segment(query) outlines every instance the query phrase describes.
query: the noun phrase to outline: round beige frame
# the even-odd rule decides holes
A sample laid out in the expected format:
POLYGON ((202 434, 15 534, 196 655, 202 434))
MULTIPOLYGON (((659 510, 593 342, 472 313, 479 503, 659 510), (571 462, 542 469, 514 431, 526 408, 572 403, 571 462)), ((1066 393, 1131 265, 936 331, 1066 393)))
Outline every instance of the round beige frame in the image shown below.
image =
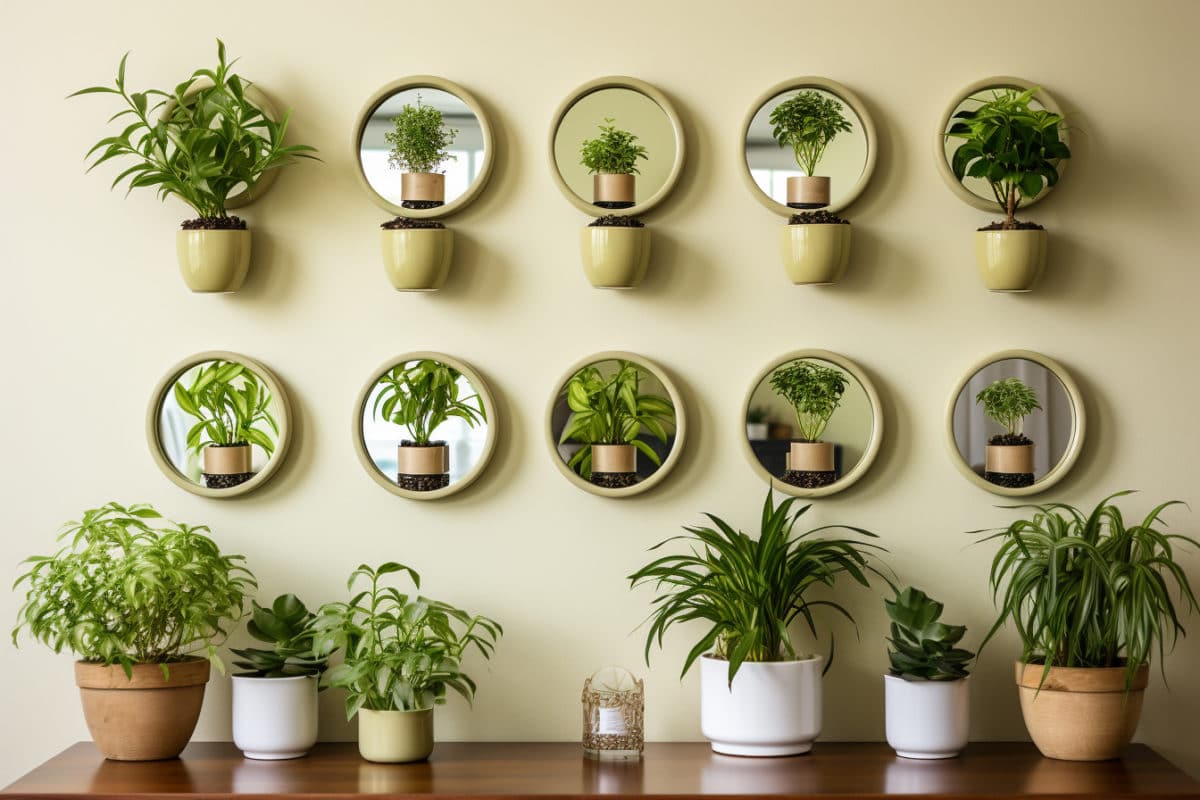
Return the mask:
POLYGON ((956 384, 950 396, 946 413, 946 439, 952 461, 962 474, 978 487, 997 495, 1012 497, 1021 497, 1041 493, 1061 481, 1078 460, 1083 444, 1086 427, 1086 414, 1082 396, 1077 385, 1063 366, 1049 357, 1033 351, 1018 349, 997 352, 982 359, 973 364, 956 384), (971 378, 983 368, 996 362, 1010 359, 1022 359, 1034 362, 1044 367, 1057 377, 1065 389, 1075 414, 1075 423, 1071 438, 1066 450, 1058 462, 1042 479, 1027 487, 1013 488, 1000 487, 987 481, 973 470, 961 456, 954 434, 954 412, 958 397, 971 378))
POLYGON ((460 85, 440 77, 428 75, 415 75, 399 79, 387 84, 372 95, 359 113, 351 141, 352 156, 356 180, 376 205, 394 215, 412 218, 444 218, 462 210, 479 196, 485 187, 491 175, 496 154, 491 123, 476 98, 460 85), (374 111, 391 96, 406 89, 427 88, 440 90, 453 95, 463 101, 479 121, 485 154, 480 171, 474 180, 461 195, 445 205, 429 209, 409 209, 390 202, 376 192, 366 177, 360 156, 362 133, 374 111))
POLYGON ((822 349, 802 349, 785 354, 757 373, 751 383, 742 406, 740 439, 743 451, 751 467, 758 476, 780 492, 799 498, 816 498, 844 491, 860 480, 872 465, 876 458, 882 442, 884 427, 881 401, 876 388, 859 365, 842 355, 822 349), (861 458, 847 474, 830 485, 813 489, 806 489, 785 483, 774 476, 763 467, 754 452, 745 431, 745 422, 755 390, 773 372, 783 364, 800 359, 828 361, 843 369, 859 382, 867 396, 872 414, 872 429, 869 442, 861 458))
POLYGON ((740 151, 738 157, 741 164, 743 181, 755 198, 766 208, 774 213, 786 216, 797 214, 798 210, 778 202, 762 191, 753 178, 747 161, 745 149, 746 141, 753 119, 767 102, 785 92, 800 89, 820 89, 835 95, 853 110, 860 120, 867 143, 867 158, 858 181, 846 196, 824 208, 831 213, 835 213, 851 205, 866 188, 875 168, 878 149, 878 143, 875 125, 860 98, 845 86, 829 79, 813 76, 806 76, 786 80, 775 85, 759 96, 751 106, 743 121, 739 143, 740 151))
MULTIPOLYGON (((976 93, 990 89, 1015 89, 1023 91, 1037 87, 1034 83, 1021 78, 1009 76, 993 76, 972 83, 956 94, 941 116, 934 152, 939 172, 951 191, 970 206, 987 211, 998 211, 996 201, 976 195, 964 186, 956 177, 945 153, 945 133, 959 104, 976 93)), ((1044 89, 1039 88, 1034 98, 1048 110, 1058 115, 1063 113, 1055 99, 1044 89)), ((1039 202, 1052 192, 1054 187, 1047 187, 1034 199, 1022 199, 1021 207, 1026 208, 1039 202)), ((1061 131, 1061 140, 1069 146, 1069 131, 1065 127, 1061 131)), ((1059 161, 1056 166, 1061 177, 1066 168, 1067 161, 1059 161)))
POLYGON ((681 119, 674 106, 659 89, 641 80, 625 76, 607 76, 590 81, 579 87, 564 100, 555 112, 550 129, 548 148, 550 171, 560 191, 576 208, 593 217, 610 215, 637 216, 648 212, 665 200, 678 182, 686 158, 686 141, 681 119), (608 88, 624 88, 645 95, 659 106, 667 116, 675 138, 676 150, 673 164, 663 185, 658 191, 641 203, 625 209, 605 209, 588 202, 573 191, 562 176, 555 157, 555 139, 564 117, 577 102, 588 94, 608 88))
POLYGON ((292 435, 291 404, 286 391, 276 376, 261 363, 238 353, 214 350, 202 352, 178 362, 155 386, 147 412, 146 423, 146 434, 152 457, 159 468, 175 485, 193 494, 216 499, 226 499, 249 493, 263 485, 276 473, 283 463, 290 446, 292 435), (264 468, 244 483, 225 489, 212 489, 193 483, 177 470, 164 452, 159 434, 159 419, 165 396, 179 377, 196 365, 213 360, 235 361, 253 369, 267 386, 280 406, 279 433, 274 453, 264 468))
POLYGON ((414 351, 402 354, 385 362, 372 372, 371 377, 359 392, 354 408, 351 433, 356 453, 361 464, 375 482, 395 495, 414 500, 435 500, 455 494, 464 490, 477 480, 490 461, 495 449, 500 427, 494 399, 486 383, 475 369, 465 362, 439 352, 427 351, 414 351), (371 458, 362 435, 362 421, 366 403, 380 376, 399 364, 422 359, 431 359, 445 364, 459 371, 472 385, 483 400, 488 426, 488 435, 479 459, 472 470, 465 475, 460 480, 440 489, 426 492, 411 491, 402 488, 380 471, 371 458))
POLYGON ((613 498, 623 498, 646 492, 664 480, 677 464, 686 443, 687 426, 685 408, 682 397, 676 385, 659 365, 640 355, 625 351, 604 351, 581 359, 573 364, 557 382, 546 409, 544 428, 546 442, 552 461, 561 473, 578 488, 598 496, 613 498), (557 449, 557 438, 553 429, 553 414, 562 389, 579 369, 592 364, 611 360, 630 360, 653 374, 666 390, 675 409, 675 443, 662 465, 648 478, 632 486, 615 489, 600 487, 586 481, 576 473, 564 462, 557 449))

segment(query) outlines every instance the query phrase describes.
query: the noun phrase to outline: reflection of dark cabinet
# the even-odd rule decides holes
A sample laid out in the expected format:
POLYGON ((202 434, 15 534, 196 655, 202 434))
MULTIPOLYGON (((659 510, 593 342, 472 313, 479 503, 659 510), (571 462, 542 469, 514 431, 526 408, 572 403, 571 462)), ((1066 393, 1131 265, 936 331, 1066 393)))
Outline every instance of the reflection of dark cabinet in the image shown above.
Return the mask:
MULTIPOLYGON (((665 444, 655 437, 650 435, 645 435, 641 437, 659 457, 660 463, 665 462, 674 445, 675 436, 673 433, 668 435, 668 440, 665 444)), ((643 454, 639 452, 637 458, 637 470, 638 478, 643 480, 647 478, 660 468, 643 454)))
MULTIPOLYGON (((787 457, 791 442, 787 440, 757 440, 751 439, 750 444, 752 449, 760 464, 771 474, 781 478, 786 471, 787 457)), ((834 453, 835 473, 839 478, 843 475, 842 462, 842 449, 840 445, 834 443, 834 453)))

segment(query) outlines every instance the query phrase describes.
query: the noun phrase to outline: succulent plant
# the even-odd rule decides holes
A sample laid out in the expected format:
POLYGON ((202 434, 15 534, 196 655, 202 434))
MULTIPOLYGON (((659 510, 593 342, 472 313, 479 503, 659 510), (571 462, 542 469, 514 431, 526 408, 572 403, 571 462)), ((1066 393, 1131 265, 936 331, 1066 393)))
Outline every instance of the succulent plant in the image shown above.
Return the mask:
POLYGON ((320 675, 327 667, 327 657, 314 654, 311 623, 315 617, 294 594, 283 594, 276 598, 269 609, 254 602, 252 616, 246 629, 255 639, 274 645, 271 649, 250 648, 231 650, 240 660, 234 662, 235 667, 247 671, 239 674, 254 677, 287 677, 320 675))
POLYGON ((885 608, 892 621, 889 654, 892 675, 908 680, 948 681, 968 677, 968 665, 975 653, 956 646, 966 633, 966 626, 952 626, 937 622, 943 610, 943 604, 934 600, 921 590, 911 587, 898 590, 894 600, 885 600, 885 608))

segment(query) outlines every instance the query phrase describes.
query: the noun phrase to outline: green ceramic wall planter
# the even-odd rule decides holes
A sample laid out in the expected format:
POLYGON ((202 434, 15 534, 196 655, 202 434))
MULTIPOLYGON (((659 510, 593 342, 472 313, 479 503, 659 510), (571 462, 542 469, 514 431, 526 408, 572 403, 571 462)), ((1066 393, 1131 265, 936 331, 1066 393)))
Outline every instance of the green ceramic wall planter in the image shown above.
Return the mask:
POLYGON ((975 253, 978 271, 987 289, 994 292, 1030 292, 1044 271, 1048 236, 1044 229, 1036 230, 981 230, 975 232, 975 253))
POLYGON ((426 292, 442 288, 449 274, 453 250, 453 232, 445 228, 435 229, 419 229, 381 230, 381 243, 382 255, 388 279, 397 291, 409 291, 426 292))
POLYGON ((237 291, 242 285, 249 271, 251 251, 251 230, 178 230, 176 234, 176 252, 178 265, 184 281, 191 291, 199 293, 228 293, 237 291))
POLYGON ((849 261, 851 234, 851 226, 847 224, 789 224, 781 231, 780 242, 781 255, 787 275, 794 285, 825 285, 837 283, 844 273, 849 261))
POLYGON ((648 228, 593 227, 588 225, 581 233, 581 254, 585 273, 590 283, 597 288, 623 289, 636 287, 644 277, 648 269, 650 252, 650 232, 648 228))

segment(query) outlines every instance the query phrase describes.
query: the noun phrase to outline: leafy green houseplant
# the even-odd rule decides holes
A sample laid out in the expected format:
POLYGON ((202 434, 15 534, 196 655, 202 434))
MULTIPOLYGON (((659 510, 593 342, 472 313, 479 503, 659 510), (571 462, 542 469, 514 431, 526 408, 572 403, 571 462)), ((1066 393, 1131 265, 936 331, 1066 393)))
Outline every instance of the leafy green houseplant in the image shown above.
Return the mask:
POLYGON ((1020 637, 1022 650, 1017 672, 1023 715, 1035 743, 1047 756, 1076 760, 1112 759, 1131 738, 1137 722, 1153 653, 1161 659, 1183 631, 1182 617, 1196 608, 1196 597, 1179 557, 1184 548, 1200 547, 1194 537, 1165 532, 1162 514, 1179 501, 1160 503, 1141 519, 1128 520, 1116 501, 1132 493, 1124 490, 1103 499, 1094 509, 1084 510, 1062 503, 1015 506, 1032 514, 1001 529, 973 532, 983 535, 980 541, 997 543, 989 580, 999 614, 984 640, 983 647, 1010 621, 1020 637))
POLYGON ((328 654, 320 655, 314 652, 314 633, 312 626, 315 616, 296 595, 288 593, 278 596, 269 608, 252 601, 252 614, 247 626, 248 633, 257 641, 269 644, 270 648, 232 649, 235 667, 242 670, 245 677, 276 678, 320 675, 328 667, 328 654))
MULTIPOLYGON (((793 623, 800 623, 816 638, 819 612, 830 611, 855 622, 847 608, 827 594, 845 577, 866 588, 872 575, 880 575, 875 556, 883 550, 870 531, 843 525, 824 525, 796 535, 792 531, 811 506, 794 509, 795 497, 774 505, 770 488, 763 506, 758 537, 754 538, 714 515, 706 514, 713 526, 685 526, 686 533, 660 542, 652 550, 677 542, 686 545, 688 553, 659 556, 629 576, 631 587, 650 585, 657 591, 644 645, 647 662, 653 645, 662 645, 666 633, 677 624, 700 621, 705 627, 684 660, 681 679, 697 661, 701 662, 703 731, 718 752, 740 755, 785 755, 808 751, 820 728, 819 698, 822 657, 809 655, 793 638, 793 623), (776 734, 773 741, 764 741, 764 729, 776 734), (829 531, 845 531, 851 535, 825 536, 829 531)), ((833 663, 833 637, 826 669, 833 663)))
POLYGON ((896 592, 894 599, 885 599, 885 608, 890 619, 889 656, 891 675, 908 680, 953 681, 968 677, 968 666, 975 654, 957 646, 967 631, 965 626, 952 626, 939 622, 944 606, 919 589, 906 587, 896 592))
POLYGON ((852 131, 853 126, 844 116, 841 103, 833 97, 819 91, 809 89, 800 91, 792 97, 778 104, 771 112, 769 118, 773 137, 781 148, 790 148, 804 176, 788 178, 788 205, 795 208, 822 208, 830 203, 830 179, 817 174, 817 169, 830 143, 841 133, 852 131))
POLYGON ((385 134, 386 141, 392 146, 389 155, 389 166, 402 171, 402 205, 406 208, 429 208, 444 204, 445 194, 444 173, 437 171, 441 165, 458 157, 448 151, 460 131, 446 126, 441 109, 423 103, 418 92, 416 106, 406 103, 393 119, 393 129, 385 134))
POLYGON ((1022 428, 1023 420, 1041 407, 1036 391, 1017 377, 995 380, 976 395, 976 404, 982 407, 986 416, 1005 429, 1004 433, 991 436, 986 447, 984 478, 992 483, 1009 488, 1018 488, 1032 485, 1035 481, 1034 464, 1035 443, 1024 434, 1022 428))
POLYGON ((370 761, 423 760, 433 747, 433 707, 445 703, 448 688, 471 702, 477 685, 462 669, 462 662, 469 649, 488 659, 503 631, 500 625, 487 617, 472 615, 452 605, 384 584, 388 575, 405 574, 419 591, 421 577, 411 568, 393 561, 378 566, 360 565, 350 576, 346 588, 355 593, 350 601, 322 605, 314 624, 317 654, 325 654, 342 648, 345 662, 330 669, 325 676, 326 684, 346 691, 346 718, 360 717, 360 752, 370 761), (361 581, 367 585, 361 592, 354 589, 361 581))
POLYGON ((841 370, 799 358, 776 369, 770 376, 770 385, 774 392, 791 405, 796 417, 800 438, 791 445, 788 458, 788 468, 782 478, 787 483, 805 488, 816 488, 832 484, 836 479, 834 443, 820 441, 828 423, 839 406, 847 387, 846 376, 841 370))
POLYGON ((649 160, 648 148, 638 143, 638 136, 630 131, 616 127, 616 118, 606 117, 599 127, 600 135, 582 142, 580 152, 580 164, 593 176, 594 204, 604 208, 616 209, 632 207, 636 202, 635 175, 639 173, 638 160, 649 160))
POLYGON ((764 440, 768 438, 769 430, 769 410, 765 407, 755 406, 747 409, 746 415, 747 437, 751 440, 764 440))
POLYGON ((198 717, 210 664, 225 671, 216 647, 226 638, 228 624, 242 617, 246 593, 256 585, 241 556, 223 554, 208 534, 209 528, 165 521, 153 507, 142 504, 125 506, 110 502, 65 525, 58 538, 64 545, 53 555, 31 557, 14 587, 26 592, 12 635, 15 645, 21 631, 57 652, 67 649, 78 656, 75 669, 88 724, 97 745, 107 757, 119 760, 142 760, 173 757, 186 745, 198 717), (170 692, 132 691, 158 688, 178 690, 170 692))
POLYGON ((580 369, 568 380, 563 392, 571 415, 559 438, 560 445, 572 442, 583 445, 568 459, 568 466, 586 480, 607 488, 619 488, 637 483, 636 452, 640 452, 656 466, 661 466, 661 458, 643 437, 644 432, 667 445, 675 422, 675 407, 669 398, 642 390, 642 384, 647 378, 644 370, 632 361, 617 359, 612 370, 593 363, 580 369))

